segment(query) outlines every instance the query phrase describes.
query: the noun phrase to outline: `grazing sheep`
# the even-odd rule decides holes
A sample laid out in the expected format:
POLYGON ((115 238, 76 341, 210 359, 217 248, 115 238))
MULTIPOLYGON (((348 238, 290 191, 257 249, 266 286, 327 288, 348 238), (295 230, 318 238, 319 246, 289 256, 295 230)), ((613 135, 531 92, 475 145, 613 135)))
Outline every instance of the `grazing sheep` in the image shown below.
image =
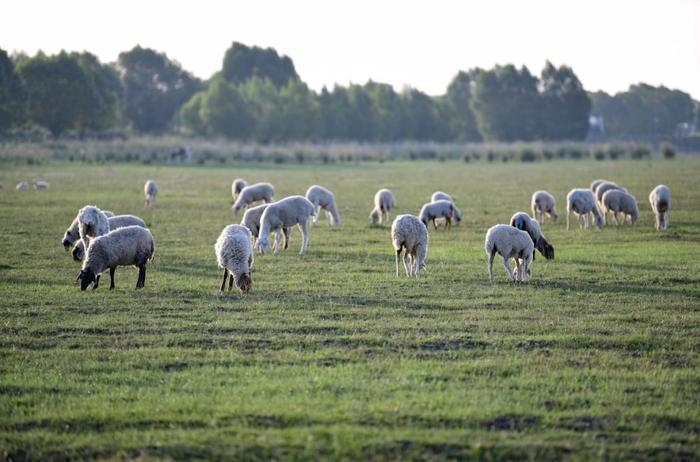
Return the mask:
POLYGON ((385 188, 378 190, 374 197, 374 207, 369 216, 372 224, 385 223, 390 219, 390 212, 395 206, 393 193, 388 189, 385 188))
POLYGON ((235 179, 232 183, 232 196, 234 201, 235 201, 243 188, 247 186, 247 182, 245 180, 238 178, 239 179, 235 179))
POLYGON ((542 190, 537 190, 532 196, 531 201, 532 217, 536 219, 540 224, 544 223, 545 217, 548 214, 554 223, 559 218, 555 208, 556 201, 553 195, 546 191, 542 190))
POLYGON ((590 224, 590 218, 589 214, 593 214, 595 220, 594 223, 599 229, 603 227, 603 218, 599 209, 592 191, 589 189, 578 188, 580 189, 572 189, 567 195, 567 230, 569 230, 570 215, 572 211, 577 214, 580 228, 587 229, 590 224), (585 215, 585 228, 582 221, 585 215))
POLYGON ((399 277, 399 260, 401 259, 405 270, 408 277, 414 276, 418 278, 421 271, 426 267, 425 262, 427 256, 429 239, 428 235, 427 228, 419 218, 412 215, 406 214, 397 216, 393 222, 391 228, 391 234, 393 246, 396 252, 396 276, 399 277), (405 256, 408 255, 409 261, 407 266, 405 256), (403 248, 406 252, 402 255, 403 248))
POLYGON ((110 290, 115 288, 114 277, 117 266, 135 266, 140 270, 136 285, 136 289, 144 287, 146 274, 146 263, 153 258, 155 251, 155 244, 151 232, 146 228, 138 226, 127 226, 110 232, 104 235, 96 237, 89 245, 83 266, 78 278, 81 282, 81 290, 85 290, 89 284, 94 283, 93 289, 98 288, 100 274, 106 270, 110 269, 110 290))
POLYGON ((27 190, 29 189, 29 185, 28 182, 24 181, 18 183, 15 188, 18 191, 23 190, 27 190))
POLYGON ((455 218, 456 223, 459 224, 462 218, 462 212, 457 207, 453 198, 448 194, 441 191, 436 191, 431 195, 430 202, 436 202, 440 200, 447 200, 453 204, 454 212, 452 217, 455 218))
MULTIPOLYGON (((138 217, 131 215, 122 215, 118 216, 114 216, 108 217, 109 231, 128 226, 135 226, 146 227, 144 221, 138 217)), ((72 251, 72 256, 75 261, 82 261, 85 251, 84 253, 85 248, 82 240, 78 240, 72 251)), ((66 241, 64 239, 63 246, 67 249, 66 241)))
POLYGON ((309 200, 302 196, 295 195, 287 197, 277 202, 269 204, 263 212, 260 221, 261 224, 258 239, 256 245, 263 255, 269 246, 269 233, 275 231, 275 246, 274 253, 277 254, 280 246, 282 229, 291 227, 297 224, 302 232, 303 238, 300 253, 301 255, 308 249, 308 237, 307 222, 309 217, 315 215, 315 207, 309 200))
MULTIPOLYGON (((245 211, 240 224, 248 228, 251 233, 253 241, 253 248, 259 235, 260 225, 260 221, 263 213, 269 204, 264 204, 249 208, 245 211)), ((289 226, 282 229, 284 236, 284 250, 288 248, 290 230, 289 226)))
MULTIPOLYGON (((510 224, 512 226, 523 231, 527 232, 530 236, 536 249, 547 259, 554 259, 554 248, 545 238, 542 233, 538 221, 532 218, 526 212, 518 212, 511 217, 510 224)), ((533 253, 533 260, 535 259, 535 255, 533 253)))
POLYGON ((656 230, 667 229, 669 222, 669 211, 671 207, 671 199, 670 190, 666 185, 660 184, 652 190, 649 196, 651 207, 655 215, 655 226, 656 230))
POLYGON ((109 233, 109 227, 108 218, 99 208, 89 205, 82 208, 78 213, 79 234, 80 238, 83 242, 84 247, 88 248, 90 239, 109 233))
POLYGON ((621 187, 615 183, 611 182, 604 182, 599 184, 595 191, 595 195, 598 205, 601 210, 603 209, 602 197, 607 191, 612 190, 621 190, 625 192, 629 192, 625 188, 621 187))
POLYGON ((619 226, 618 213, 622 213, 623 217, 622 223, 625 224, 628 215, 630 218, 630 222, 633 226, 638 218, 638 208, 636 198, 630 194, 622 190, 612 189, 604 193, 601 200, 604 222, 607 225, 607 216, 609 211, 613 216, 617 225, 619 226))
MULTIPOLYGON (((79 213, 65 232, 62 240, 62 244, 67 252, 80 238, 79 229, 79 213)), ((109 218, 114 216, 114 212, 103 210, 102 213, 109 218)))
POLYGON ((312 185, 307 189, 305 196, 314 206, 316 209, 316 214, 313 218, 312 222, 315 224, 322 208, 326 213, 329 225, 340 225, 340 217, 336 205, 334 195, 330 190, 318 185, 312 185))
POLYGON ((271 203, 275 192, 274 187, 269 183, 256 183, 256 184, 245 186, 240 192, 233 206, 234 213, 237 214, 240 209, 250 207, 254 202, 262 200, 265 203, 271 203))
POLYGON ((224 291, 227 278, 229 279, 228 288, 230 292, 234 283, 239 290, 243 293, 248 292, 252 285, 251 269, 253 262, 253 255, 252 238, 250 230, 246 227, 241 225, 233 224, 225 227, 218 238, 214 247, 219 268, 223 268, 223 280, 219 291, 224 291))
POLYGON ((435 221, 438 218, 445 218, 445 229, 449 229, 453 216, 458 224, 460 219, 457 214, 456 215, 454 204, 447 200, 439 200, 435 202, 424 204, 420 212, 420 221, 427 227, 429 222, 432 222, 435 229, 437 229, 437 225, 435 221))
POLYGON ((154 180, 147 180, 144 187, 145 199, 145 207, 150 207, 154 205, 156 196, 158 192, 158 187, 154 180))
POLYGON ((595 194, 597 188, 600 184, 605 183, 609 183, 609 181, 607 180, 601 179, 597 179, 593 181, 590 186, 590 190, 595 194))
POLYGON ((485 249, 487 256, 487 265, 490 283, 493 284, 493 260, 497 251, 503 258, 503 264, 507 273, 514 282, 518 281, 524 282, 527 275, 531 275, 530 265, 534 258, 534 244, 529 234, 512 226, 503 224, 492 226, 487 232, 485 238, 485 249), (516 263, 516 274, 514 274, 507 261, 511 258, 515 259, 516 263))
POLYGON ((45 190, 49 189, 49 183, 48 183, 44 181, 38 181, 33 183, 33 188, 37 190, 45 190))

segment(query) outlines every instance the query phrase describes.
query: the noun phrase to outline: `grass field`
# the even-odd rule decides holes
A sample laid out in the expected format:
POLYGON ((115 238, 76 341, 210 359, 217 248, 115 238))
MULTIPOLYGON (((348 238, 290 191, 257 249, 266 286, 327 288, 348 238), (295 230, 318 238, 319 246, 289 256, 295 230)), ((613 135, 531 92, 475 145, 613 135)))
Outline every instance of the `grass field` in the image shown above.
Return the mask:
POLYGON ((683 158, 671 161, 561 162, 538 164, 393 163, 311 167, 246 163, 234 168, 172 167, 51 163, 38 166, 3 165, 0 174, 0 452, 4 459, 170 458, 241 459, 637 459, 698 460, 700 450, 700 158, 683 158), (257 256, 251 294, 219 293, 220 276, 212 248, 223 226, 241 220, 230 213, 230 182, 236 177, 275 183, 278 197, 303 193, 312 182, 322 184, 335 191, 343 226, 331 229, 324 223, 311 229, 309 253, 299 257, 300 233, 295 229, 289 251, 278 256, 257 256), (135 291, 136 271, 128 267, 117 270, 115 291, 103 281, 98 290, 81 292, 74 282, 78 269, 59 242, 79 207, 87 203, 143 217, 155 236, 157 250, 143 291, 135 291), (465 215, 461 227, 431 232, 426 272, 417 280, 396 277, 388 227, 368 225, 373 193, 381 186, 394 190, 399 213, 416 213, 434 189, 452 192, 465 215), (497 259, 495 287, 488 284, 483 241, 487 227, 507 221, 514 211, 528 211, 531 192, 544 187, 556 196, 562 219, 542 229, 557 250, 555 261, 535 260, 530 283, 511 284, 497 259), (586 187, 598 176, 620 182, 638 198, 641 214, 637 227, 565 231, 565 194, 571 187, 586 187), (647 199, 650 189, 663 181, 674 194, 670 230, 657 234, 647 199), (142 187, 148 177, 161 185, 156 208, 144 210, 142 187), (37 179, 52 183, 49 191, 14 192, 16 182, 37 179))

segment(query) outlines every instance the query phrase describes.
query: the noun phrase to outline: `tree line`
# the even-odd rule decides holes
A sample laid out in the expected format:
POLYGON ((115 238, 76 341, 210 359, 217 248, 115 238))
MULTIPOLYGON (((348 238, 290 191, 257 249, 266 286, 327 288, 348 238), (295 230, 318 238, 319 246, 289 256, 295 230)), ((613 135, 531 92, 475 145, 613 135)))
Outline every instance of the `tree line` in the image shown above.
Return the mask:
POLYGON ((612 96, 602 92, 588 93, 572 69, 547 62, 538 77, 525 68, 508 65, 458 72, 443 95, 431 96, 411 87, 398 92, 390 85, 374 81, 312 91, 298 75, 292 60, 270 48, 250 47, 235 41, 224 55, 222 68, 206 81, 200 80, 163 53, 138 46, 119 55, 116 63, 101 63, 97 57, 87 52, 10 56, 0 48, 0 132, 30 126, 41 126, 57 137, 68 130, 82 135, 109 130, 131 130, 138 133, 182 132, 197 135, 256 141, 329 140, 390 141, 400 140, 483 141, 582 140, 589 134, 589 116, 594 115, 604 119, 606 134, 614 136, 674 135, 680 123, 692 124, 699 107, 686 92, 641 84, 631 86, 629 90, 612 96))

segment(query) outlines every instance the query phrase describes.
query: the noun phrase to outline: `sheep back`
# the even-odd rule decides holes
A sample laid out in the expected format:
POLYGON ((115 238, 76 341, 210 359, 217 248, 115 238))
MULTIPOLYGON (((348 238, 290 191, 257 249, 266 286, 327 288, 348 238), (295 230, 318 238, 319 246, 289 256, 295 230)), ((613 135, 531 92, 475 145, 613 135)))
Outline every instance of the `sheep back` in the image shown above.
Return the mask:
POLYGON ((155 255, 155 241, 149 229, 138 226, 129 226, 120 228, 93 239, 87 249, 87 253, 83 265, 83 271, 89 269, 95 274, 99 274, 109 268, 132 265, 137 266, 145 265, 155 255))

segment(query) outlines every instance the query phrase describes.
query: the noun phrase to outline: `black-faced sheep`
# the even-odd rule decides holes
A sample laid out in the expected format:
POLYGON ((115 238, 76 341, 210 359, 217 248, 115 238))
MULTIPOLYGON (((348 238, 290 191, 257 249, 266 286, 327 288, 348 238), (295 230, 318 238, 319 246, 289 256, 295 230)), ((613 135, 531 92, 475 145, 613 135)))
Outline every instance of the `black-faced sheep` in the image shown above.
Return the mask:
MULTIPOLYGON (((534 219, 524 212, 519 212, 511 216, 510 225, 520 230, 527 232, 530 236, 536 249, 547 259, 554 259, 554 248, 545 238, 542 233, 538 222, 534 219)), ((533 261, 535 258, 534 253, 533 255, 533 261)))

